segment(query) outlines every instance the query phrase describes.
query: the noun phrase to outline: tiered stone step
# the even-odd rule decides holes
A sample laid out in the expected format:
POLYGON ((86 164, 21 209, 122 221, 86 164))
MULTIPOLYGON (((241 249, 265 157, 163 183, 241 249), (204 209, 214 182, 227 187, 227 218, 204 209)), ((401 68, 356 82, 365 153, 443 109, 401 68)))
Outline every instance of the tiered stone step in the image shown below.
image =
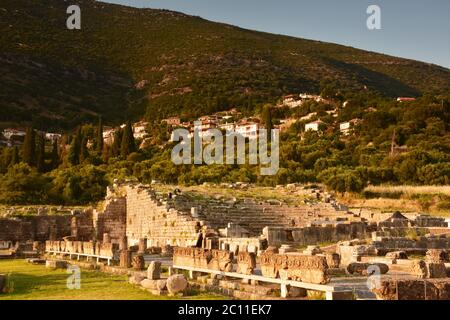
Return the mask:
POLYGON ((233 203, 227 203, 215 200, 200 200, 193 202, 175 202, 174 207, 179 211, 186 215, 190 215, 191 206, 199 208, 198 219, 205 221, 210 228, 217 230, 221 228, 225 228, 229 222, 235 223, 248 230, 252 236, 257 236, 261 234, 264 227, 281 227, 285 228, 306 226, 311 220, 318 219, 334 218, 345 213, 336 210, 331 204, 323 203, 315 205, 295 206, 277 205, 246 200, 233 203))

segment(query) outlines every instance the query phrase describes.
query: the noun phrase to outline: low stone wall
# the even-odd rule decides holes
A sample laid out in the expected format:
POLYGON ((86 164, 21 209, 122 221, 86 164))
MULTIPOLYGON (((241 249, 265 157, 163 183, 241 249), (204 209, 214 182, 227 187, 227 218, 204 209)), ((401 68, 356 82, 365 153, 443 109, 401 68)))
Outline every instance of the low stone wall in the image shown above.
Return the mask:
POLYGON ((103 237, 103 234, 108 233, 111 241, 115 243, 119 243, 120 239, 126 235, 127 214, 126 197, 114 197, 106 200, 104 206, 104 210, 101 212, 94 210, 93 215, 92 224, 96 232, 96 239, 100 241, 103 237))
POLYGON ((224 250, 231 251, 235 255, 240 252, 251 252, 257 254, 261 251, 267 249, 267 241, 257 238, 219 238, 219 249, 224 250))
POLYGON ((243 252, 239 252, 237 256, 237 270, 236 272, 244 274, 249 275, 253 274, 254 270, 256 267, 256 255, 255 253, 243 252))
POLYGON ((429 229, 427 228, 411 227, 400 227, 396 228, 382 228, 374 232, 372 232, 372 238, 375 242, 379 239, 392 237, 395 238, 406 237, 408 234, 415 233, 419 235, 424 235, 429 233, 429 229))
POLYGON ((263 233, 267 240, 269 246, 278 246, 287 243, 292 242, 298 245, 314 245, 323 242, 336 242, 345 240, 349 240, 357 238, 366 238, 367 228, 365 222, 352 222, 350 223, 339 223, 335 225, 317 226, 312 226, 300 228, 282 228, 270 227, 264 228, 263 233))
MULTIPOLYGON (((325 284, 329 282, 329 278, 327 275, 328 266, 326 256, 312 256, 297 254, 284 254, 286 255, 267 253, 263 253, 260 258, 261 268, 263 276, 271 278, 279 278, 317 284, 325 284)), ((237 267, 233 266, 233 255, 231 252, 222 250, 212 250, 193 248, 174 247, 173 262, 173 266, 180 266, 205 269, 230 272, 234 270, 238 273, 251 275, 256 267, 256 257, 255 253, 241 252, 237 255, 237 267)))
POLYGON ((383 300, 450 300, 450 278, 440 279, 406 279, 384 278, 383 277, 378 286, 371 290, 374 292, 378 299, 383 300))
POLYGON ((76 239, 84 241, 88 241, 94 238, 95 234, 94 233, 95 231, 93 221, 93 209, 88 209, 81 214, 73 216, 71 220, 71 236, 76 239))
POLYGON ((376 249, 379 255, 384 255, 389 252, 394 251, 402 250, 407 251, 411 251, 415 252, 426 251, 430 249, 450 249, 450 238, 442 237, 420 237, 417 241, 402 237, 377 237, 375 242, 374 240, 372 244, 376 249))
POLYGON ((430 216, 426 216, 422 215, 415 218, 415 225, 419 227, 439 227, 448 228, 448 224, 444 218, 430 216))
POLYGON ((211 250, 195 248, 189 248, 175 247, 173 254, 173 264, 179 266, 185 266, 189 267, 206 269, 231 272, 233 269, 233 262, 232 264, 233 255, 231 252, 223 250, 211 250))
POLYGON ((126 195, 126 234, 130 245, 134 245, 138 243, 139 239, 146 238, 149 246, 162 247, 166 245, 185 247, 191 246, 195 246, 198 240, 198 235, 201 227, 199 220, 194 218, 189 214, 184 213, 174 208, 174 203, 177 199, 167 199, 163 202, 158 199, 154 191, 148 187, 142 186, 130 186, 125 186, 124 191, 126 195))
POLYGON ((297 254, 284 254, 286 255, 267 253, 261 254, 260 261, 263 276, 271 278, 280 278, 288 280, 293 280, 317 284, 325 284, 329 282, 329 278, 327 275, 327 271, 328 267, 326 257, 324 256, 312 256, 297 254))
POLYGON ((44 241, 50 238, 56 239, 71 235, 71 222, 72 216, 26 216, 28 217, 23 217, 11 219, 7 218, 0 218, 0 240, 7 241, 26 241, 30 240, 39 241, 44 241))
POLYGON ((104 257, 117 258, 119 248, 117 244, 107 243, 102 243, 98 242, 96 243, 92 242, 72 241, 52 241, 48 240, 45 244, 45 251, 58 251, 67 253, 78 254, 76 253, 83 254, 96 255, 104 257))

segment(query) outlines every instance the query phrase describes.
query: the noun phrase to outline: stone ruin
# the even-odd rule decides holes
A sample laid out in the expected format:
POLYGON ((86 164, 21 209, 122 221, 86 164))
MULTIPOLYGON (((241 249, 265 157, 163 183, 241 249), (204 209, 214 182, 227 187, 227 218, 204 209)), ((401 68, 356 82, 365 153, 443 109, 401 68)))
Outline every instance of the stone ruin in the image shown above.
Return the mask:
MULTIPOLYGON (((285 254, 263 253, 260 257, 262 275, 271 278, 279 278, 287 280, 292 280, 310 283, 323 284, 328 282, 327 272, 328 266, 326 257, 317 255, 313 256, 298 254, 285 254)), ((230 251, 218 250, 210 250, 194 248, 174 248, 173 263, 175 267, 180 266, 200 269, 231 272, 235 272, 247 275, 252 275, 256 267, 256 257, 255 253, 241 252, 236 257, 237 264, 233 263, 234 259, 233 255, 230 251)))
MULTIPOLYGON (((448 269, 445 265, 446 255, 436 249, 450 249, 450 239, 444 236, 419 236, 414 239, 406 237, 410 231, 417 234, 428 233, 433 228, 447 228, 443 219, 419 215, 414 221, 396 213, 378 224, 354 217, 351 212, 335 203, 318 203, 301 206, 289 206, 277 201, 260 202, 250 199, 227 201, 215 199, 192 199, 177 193, 164 197, 148 186, 137 184, 125 184, 108 188, 108 194, 100 210, 88 210, 71 216, 57 217, 39 216, 34 219, 20 221, 0 220, 0 247, 19 248, 24 252, 56 251, 71 254, 85 254, 109 257, 126 270, 133 268, 136 273, 145 269, 144 255, 153 254, 168 257, 173 256, 173 265, 223 272, 232 272, 250 276, 257 274, 267 278, 289 280, 313 284, 329 284, 333 275, 345 275, 370 276, 370 268, 377 267, 381 275, 390 274, 391 266, 413 254, 427 254, 426 258, 410 264, 411 283, 403 282, 405 287, 427 285, 429 281, 448 276, 448 269), (323 253, 317 243, 338 243, 335 251, 323 253), (302 253, 296 251, 299 246, 308 246, 302 253), (44 247, 33 239, 46 240, 44 247), (18 232, 14 239, 7 238, 18 232)), ((168 291, 169 280, 161 281, 156 264, 151 264, 146 277, 132 280, 146 289, 162 292, 168 291)), ((393 283, 384 275, 385 293, 378 292, 376 296, 390 298, 393 283)), ((433 293, 440 298, 447 294, 439 286, 435 280, 433 293)))
POLYGON ((309 283, 320 284, 325 284, 329 282, 329 278, 327 274, 328 265, 325 257, 321 256, 309 256, 298 254, 287 254, 283 255, 279 254, 268 253, 261 255, 261 269, 263 276, 271 278, 280 278, 286 280, 292 280, 309 283))
POLYGON ((119 248, 118 244, 97 242, 91 241, 87 242, 79 241, 53 241, 49 240, 45 242, 45 250, 48 252, 61 252, 67 254, 87 254, 92 256, 96 255, 104 257, 108 257, 112 259, 118 260, 119 256, 119 248))
POLYGON ((392 277, 388 277, 381 279, 379 286, 373 289, 373 291, 379 300, 450 300, 450 279, 431 279, 427 280, 419 279, 399 279, 392 277))
POLYGON ((205 269, 230 272, 233 270, 233 255, 231 252, 222 250, 213 250, 194 248, 183 248, 175 247, 173 255, 173 263, 174 265, 205 269))
MULTIPOLYGON (((406 230, 411 225, 421 228, 432 226, 444 227, 442 219, 420 216, 414 221, 398 213, 377 225, 357 216, 333 201, 312 203, 296 206, 286 205, 279 201, 257 201, 253 199, 236 199, 228 200, 196 197, 192 198, 179 192, 175 192, 166 197, 162 196, 149 186, 133 183, 116 183, 107 189, 107 197, 99 210, 86 210, 70 216, 38 216, 20 221, 0 219, 0 240, 19 241, 29 240, 33 241, 60 240, 64 237, 69 236, 78 241, 103 241, 104 233, 109 235, 109 242, 117 244, 126 236, 129 246, 139 245, 139 241, 146 239, 146 249, 151 248, 162 250, 167 246, 194 247, 229 250, 235 253, 246 251, 258 254, 270 246, 280 246, 286 244, 294 246, 314 245, 318 243, 343 241, 358 238, 367 238, 375 230, 380 237, 402 230, 406 230)), ((321 196, 320 191, 312 190, 321 196)), ((164 252, 170 255, 170 249, 164 252)))

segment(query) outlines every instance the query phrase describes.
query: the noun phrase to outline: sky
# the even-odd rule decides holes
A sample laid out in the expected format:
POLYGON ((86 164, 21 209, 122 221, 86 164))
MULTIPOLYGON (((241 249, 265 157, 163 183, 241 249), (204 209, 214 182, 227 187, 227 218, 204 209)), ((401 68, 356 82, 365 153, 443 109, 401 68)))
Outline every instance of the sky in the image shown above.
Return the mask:
POLYGON ((168 9, 202 17, 209 20, 226 23, 249 29, 304 38, 336 43, 376 52, 428 62, 450 68, 450 0, 102 0, 106 2, 146 8, 168 9), (370 15, 366 9, 371 5, 378 5, 381 10, 381 30, 368 30, 367 21, 370 15))

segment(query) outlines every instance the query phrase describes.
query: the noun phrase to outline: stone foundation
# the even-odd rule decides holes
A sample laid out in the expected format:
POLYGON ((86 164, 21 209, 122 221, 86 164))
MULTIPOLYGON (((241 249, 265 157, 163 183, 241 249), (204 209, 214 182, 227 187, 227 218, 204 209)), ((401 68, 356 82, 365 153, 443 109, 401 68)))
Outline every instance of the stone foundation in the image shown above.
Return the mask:
POLYGON ((261 269, 263 276, 271 278, 277 278, 279 277, 286 280, 293 280, 310 283, 321 284, 325 284, 329 282, 329 278, 327 274, 328 265, 327 264, 326 257, 322 256, 308 256, 297 254, 287 254, 283 255, 279 254, 267 254, 265 253, 260 256, 261 269))
POLYGON ((432 279, 428 280, 416 279, 401 279, 397 280, 392 278, 386 278, 381 280, 380 285, 372 290, 380 300, 450 300, 450 279, 432 279))
POLYGON ((173 254, 173 264, 179 266, 185 266, 189 267, 207 269, 221 271, 231 272, 233 268, 232 260, 233 256, 231 252, 222 250, 212 250, 193 248, 189 248, 175 247, 173 254))

